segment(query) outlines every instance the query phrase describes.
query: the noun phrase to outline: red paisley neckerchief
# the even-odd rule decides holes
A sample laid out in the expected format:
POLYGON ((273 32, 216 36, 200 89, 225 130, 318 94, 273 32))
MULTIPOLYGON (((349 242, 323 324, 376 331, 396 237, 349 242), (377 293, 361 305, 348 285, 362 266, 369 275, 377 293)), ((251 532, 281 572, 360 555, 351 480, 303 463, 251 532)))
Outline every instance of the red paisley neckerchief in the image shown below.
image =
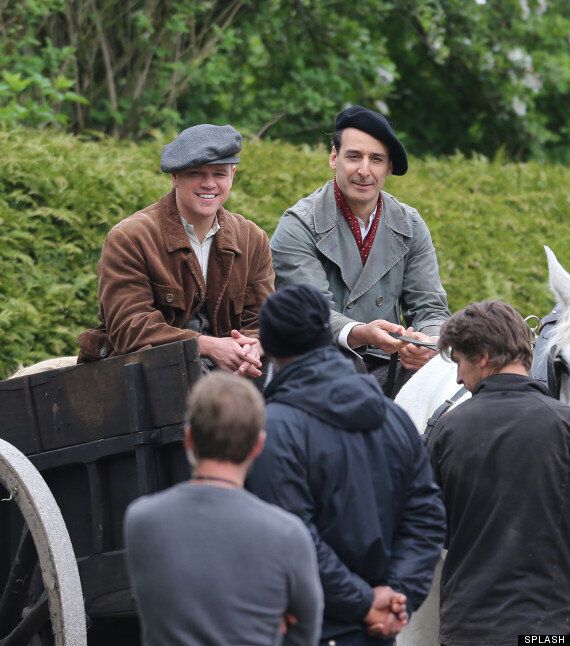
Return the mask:
POLYGON ((381 193, 379 194, 376 212, 372 225, 363 241, 359 222, 348 205, 335 179, 334 180, 334 192, 336 204, 349 226, 354 236, 360 255, 363 266, 365 265, 376 234, 377 227, 382 213, 382 200, 381 193))

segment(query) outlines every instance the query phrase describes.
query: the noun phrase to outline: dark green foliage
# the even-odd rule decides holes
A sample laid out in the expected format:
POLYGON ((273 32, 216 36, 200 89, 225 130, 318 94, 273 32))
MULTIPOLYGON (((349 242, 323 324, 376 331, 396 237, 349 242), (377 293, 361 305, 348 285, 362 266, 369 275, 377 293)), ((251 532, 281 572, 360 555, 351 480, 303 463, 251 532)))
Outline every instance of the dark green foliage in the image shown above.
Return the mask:
MULTIPOLYGON (((62 134, 24 130, 10 132, 0 131, 0 276, 0 376, 5 376, 19 363, 28 364, 52 356, 77 353, 76 335, 97 323, 96 265, 106 232, 120 219, 156 200, 170 188, 170 179, 159 171, 160 140, 137 145, 105 138, 94 142, 62 134)), ((447 159, 411 160, 408 176, 390 179, 387 189, 401 200, 414 205, 427 220, 437 247, 443 281, 454 310, 473 300, 499 296, 513 303, 524 314, 545 314, 551 306, 543 244, 551 246, 561 262, 570 268, 570 227, 566 224, 570 205, 570 169, 536 163, 516 164, 477 158, 468 160, 458 155, 447 159)), ((270 234, 283 211, 300 198, 314 190, 331 176, 326 150, 296 147, 276 141, 247 140, 228 207, 258 222, 270 234)))
POLYGON ((69 0, 20 0, 0 4, 0 123, 33 126, 62 126, 76 132, 99 130, 116 136, 143 139, 157 129, 165 132, 201 122, 232 123, 255 134, 294 142, 322 143, 333 124, 335 114, 349 103, 360 103, 388 113, 409 149, 419 156, 479 152, 491 157, 503 148, 512 159, 542 159, 570 164, 570 3, 566 0, 364 0, 164 0, 160 2, 103 0, 76 3, 69 0))

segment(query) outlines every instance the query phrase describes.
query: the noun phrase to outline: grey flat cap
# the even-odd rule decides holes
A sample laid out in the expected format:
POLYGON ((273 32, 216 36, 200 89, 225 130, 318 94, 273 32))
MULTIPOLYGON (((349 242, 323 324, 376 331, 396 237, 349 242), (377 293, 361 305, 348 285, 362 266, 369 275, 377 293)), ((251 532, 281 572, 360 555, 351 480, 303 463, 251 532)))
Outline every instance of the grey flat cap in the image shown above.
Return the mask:
POLYGON ((219 126, 210 124, 201 124, 183 130, 175 140, 165 145, 161 155, 161 171, 167 173, 174 173, 190 167, 205 164, 236 164, 240 161, 237 153, 242 149, 242 135, 230 125, 219 126))

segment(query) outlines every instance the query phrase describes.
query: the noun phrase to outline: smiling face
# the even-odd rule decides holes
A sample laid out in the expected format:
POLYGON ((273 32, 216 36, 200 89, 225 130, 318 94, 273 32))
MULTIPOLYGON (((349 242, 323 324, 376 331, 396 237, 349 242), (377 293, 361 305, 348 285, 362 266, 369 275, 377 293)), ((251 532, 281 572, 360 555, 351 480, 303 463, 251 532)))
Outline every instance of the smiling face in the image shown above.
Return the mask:
POLYGON ((392 165, 389 158, 389 150, 383 143, 363 131, 353 128, 347 128, 342 132, 340 152, 333 147, 329 160, 330 166, 336 173, 336 181, 348 204, 356 215, 368 215, 374 211, 380 192, 384 185, 387 178, 392 172, 392 165))
POLYGON ((176 191, 176 201, 179 212, 189 223, 198 225, 206 219, 213 219, 220 207, 224 204, 228 197, 236 170, 235 166, 228 164, 206 164, 200 166, 192 167, 172 174, 173 187, 176 191))

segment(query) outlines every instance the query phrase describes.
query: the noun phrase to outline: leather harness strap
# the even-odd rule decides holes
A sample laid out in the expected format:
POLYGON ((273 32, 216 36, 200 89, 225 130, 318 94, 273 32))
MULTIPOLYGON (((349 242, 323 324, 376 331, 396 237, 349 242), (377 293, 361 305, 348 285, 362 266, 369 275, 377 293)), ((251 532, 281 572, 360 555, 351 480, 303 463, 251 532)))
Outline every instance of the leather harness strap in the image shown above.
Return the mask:
POLYGON ((426 445, 428 443, 435 425, 442 415, 448 411, 451 406, 456 402, 468 391, 463 385, 453 396, 445 400, 434 412, 428 420, 426 424, 426 428, 422 436, 422 439, 426 445))

